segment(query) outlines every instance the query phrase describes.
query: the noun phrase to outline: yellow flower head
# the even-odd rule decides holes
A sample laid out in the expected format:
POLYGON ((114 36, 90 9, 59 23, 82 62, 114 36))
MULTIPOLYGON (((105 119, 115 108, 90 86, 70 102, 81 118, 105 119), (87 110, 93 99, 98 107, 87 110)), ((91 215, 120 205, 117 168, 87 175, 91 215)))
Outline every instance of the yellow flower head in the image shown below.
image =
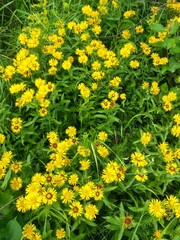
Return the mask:
POLYGON ((138 152, 134 152, 136 153, 132 153, 131 156, 131 162, 135 165, 139 167, 143 167, 147 165, 148 163, 145 158, 145 157, 142 153, 138 152))
POLYGON ((89 169, 90 165, 90 161, 88 160, 82 160, 79 162, 81 166, 80 165, 80 170, 83 170, 84 171, 89 169))
POLYGON ((0 144, 4 143, 5 139, 5 135, 1 133, 0 134, 0 144))
POLYGON ((96 216, 98 213, 99 212, 96 206, 92 204, 88 204, 85 208, 85 214, 84 214, 87 219, 90 220, 94 220, 92 219, 96 218, 96 216))
POLYGON ((148 132, 144 133, 146 132, 144 132, 141 137, 141 142, 143 145, 147 145, 151 140, 152 138, 152 134, 148 132))
POLYGON ((10 181, 10 185, 11 189, 15 190, 15 191, 19 190, 22 186, 22 179, 19 177, 15 177, 10 181))
POLYGON ((165 216, 165 209, 162 202, 157 199, 152 199, 149 204, 149 211, 151 215, 157 218, 163 218, 161 217, 165 216))
POLYGON ((44 203, 50 205, 54 202, 58 201, 57 200, 57 193, 55 189, 53 188, 49 188, 43 192, 43 200, 42 198, 43 202, 44 203))
POLYGON ((140 64, 139 61, 135 60, 131 60, 129 65, 130 65, 131 68, 136 69, 138 68, 140 64))
POLYGON ((100 141, 104 141, 107 140, 108 136, 108 134, 102 131, 103 132, 99 132, 98 134, 98 138, 100 141))
POLYGON ((71 203, 74 199, 75 195, 74 197, 74 193, 71 189, 65 188, 62 190, 61 197, 60 197, 63 203, 68 204, 66 203, 71 203))
POLYGON ((76 218, 82 215, 83 213, 83 208, 82 204, 78 201, 74 201, 70 206, 70 208, 69 215, 73 217, 74 218, 76 218))
POLYGON ((69 178, 68 183, 71 185, 76 185, 79 179, 78 175, 76 174, 71 174, 69 178))
POLYGON ((56 230, 56 235, 57 239, 63 239, 65 237, 66 233, 64 228, 60 228, 56 230))
POLYGON ((97 147, 97 151, 102 158, 106 158, 109 154, 109 152, 107 148, 101 145, 100 145, 97 147))

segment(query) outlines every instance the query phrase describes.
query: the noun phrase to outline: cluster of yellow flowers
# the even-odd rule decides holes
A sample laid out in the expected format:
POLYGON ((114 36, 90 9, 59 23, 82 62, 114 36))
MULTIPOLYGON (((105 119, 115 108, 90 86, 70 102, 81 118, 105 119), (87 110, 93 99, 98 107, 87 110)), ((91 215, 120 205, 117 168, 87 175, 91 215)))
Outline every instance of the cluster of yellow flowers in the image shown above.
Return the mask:
POLYGON ((12 153, 12 151, 8 151, 4 152, 1 158, 0 163, 0 179, 4 178, 6 174, 6 171, 8 167, 13 156, 12 153))
POLYGON ((180 150, 178 147, 174 152, 172 149, 168 144, 167 142, 162 142, 162 143, 158 145, 158 147, 161 152, 163 156, 163 159, 166 164, 165 168, 167 173, 172 174, 170 175, 178 174, 180 169, 179 170, 178 161, 176 161, 180 159, 180 150))
POLYGON ((151 57, 153 60, 153 64, 154 66, 165 65, 168 63, 168 58, 167 57, 163 57, 161 58, 158 53, 153 53, 152 52, 151 57))
POLYGON ((175 10, 176 11, 180 13, 180 3, 178 2, 176 1, 178 0, 167 0, 167 7, 175 10))
POLYGON ((171 111, 173 107, 172 103, 170 102, 176 101, 177 97, 176 93, 172 91, 171 91, 167 94, 169 95, 165 95, 162 97, 163 105, 163 109, 166 111, 171 111))
POLYGON ((172 218, 172 214, 175 215, 176 218, 180 218, 180 199, 173 195, 170 195, 166 197, 167 198, 161 201, 157 199, 152 199, 149 204, 149 213, 153 216, 159 219, 164 217, 164 218, 168 220, 172 218))
POLYGON ((24 239, 31 240, 35 239, 38 240, 42 240, 42 237, 35 225, 31 223, 26 224, 23 228, 23 232, 22 233, 24 239))
POLYGON ((135 52, 135 48, 134 43, 133 45, 130 41, 129 43, 126 43, 120 50, 120 55, 124 58, 128 58, 131 54, 135 52))
POLYGON ((173 119, 175 123, 175 126, 174 124, 171 130, 172 135, 176 137, 179 137, 180 135, 180 114, 178 113, 174 115, 173 118, 173 119))
MULTIPOLYGON (((178 146, 178 139, 180 135, 180 115, 175 108, 178 103, 173 105, 172 102, 177 102, 179 92, 170 90, 165 96, 161 87, 161 69, 171 61, 166 51, 158 52, 157 43, 163 43, 170 34, 171 24, 175 21, 180 22, 179 17, 171 19, 163 32, 159 32, 154 36, 142 35, 147 30, 141 22, 136 23, 136 11, 130 10, 123 12, 122 16, 125 23, 134 21, 134 29, 130 29, 125 25, 116 36, 111 37, 116 39, 117 43, 115 50, 107 45, 100 37, 103 32, 104 21, 110 10, 116 11, 119 6, 116 0, 100 0, 95 8, 85 4, 81 9, 81 18, 70 20, 58 17, 58 21, 51 25, 46 11, 47 1, 41 0, 41 4, 32 7, 45 9, 40 15, 36 14, 30 15, 31 24, 22 30, 18 37, 20 48, 13 60, 11 65, 4 67, 0 66, 0 73, 4 82, 8 87, 11 97, 15 99, 15 106, 18 113, 12 112, 10 119, 11 136, 9 138, 1 127, 0 143, 4 152, 0 160, 0 180, 4 179, 8 171, 11 173, 9 185, 13 193, 20 190, 21 194, 16 200, 16 207, 19 213, 36 212, 48 208, 50 217, 55 215, 53 211, 57 206, 61 215, 61 207, 69 219, 77 220, 79 216, 84 220, 95 220, 101 209, 101 201, 106 200, 106 191, 109 186, 119 187, 125 179, 133 184, 134 179, 138 181, 139 186, 144 186, 150 177, 149 173, 155 171, 153 162, 160 161, 155 168, 161 168, 162 174, 175 178, 179 171, 180 150, 178 146), (34 126, 42 124, 40 129, 43 133, 48 132, 44 142, 48 140, 49 148, 45 150, 49 155, 49 160, 45 159, 41 160, 42 165, 25 181, 23 171, 27 165, 21 160, 12 160, 14 152, 4 150, 6 141, 19 140, 27 125, 28 117, 32 115, 36 117, 32 121, 36 121, 34 126), (132 144, 133 138, 137 133, 128 139, 133 129, 126 127, 137 117, 145 116, 145 112, 138 114, 140 103, 148 105, 141 109, 146 109, 149 116, 159 105, 159 98, 162 103, 163 114, 171 114, 172 121, 169 127, 170 137, 177 140, 175 149, 169 143, 163 142, 156 146, 159 137, 163 138, 159 132, 153 133, 156 126, 153 115, 147 129, 145 117, 139 120, 142 124, 141 136, 132 144), (93 109, 95 116, 90 116, 87 125, 87 133, 83 128, 79 130, 79 118, 70 124, 77 126, 68 126, 67 120, 71 121, 71 109, 75 107, 77 112, 87 108, 93 109), (69 111, 64 118, 51 111, 54 107, 58 111, 57 104, 66 102, 69 111), (128 141, 127 158, 117 156, 124 153, 124 148, 121 153, 121 144, 113 147, 112 140, 113 133, 115 141, 120 137, 123 148, 124 142, 128 141), (118 126, 107 126, 107 133, 100 119, 108 121, 110 117, 118 126), (139 102, 132 101, 136 109, 132 109, 131 104, 132 92, 140 98, 139 102), (157 160, 151 156, 151 147, 156 149, 157 160), (91 117, 98 118, 97 128, 94 120, 91 128, 91 117), (120 104, 124 107, 122 117, 119 113, 120 104), (42 21, 35 21, 39 18, 43 19, 46 23, 42 29, 42 21), (152 76, 145 78, 148 72, 154 71, 152 76), (53 130, 56 123, 60 123, 62 119, 62 123, 53 130), (38 111, 37 115, 31 112, 31 109, 38 111), (47 123, 46 128, 42 130, 43 123, 47 123), (133 86, 141 86, 140 91, 133 86), (19 117, 19 113, 24 114, 24 118, 19 117), (138 147, 131 146, 137 142, 138 147), (153 109, 148 110, 151 104, 153 109), (113 113, 117 111, 117 116, 113 113)), ((152 199, 149 204, 149 211, 151 215, 159 219, 164 218, 168 220, 172 217, 180 218, 180 201, 176 196, 170 195, 164 200, 152 199)), ((24 239, 43 239, 37 227, 33 224, 33 220, 24 226, 22 234, 24 239)), ((58 240, 66 237, 65 229, 58 223, 53 234, 58 240)), ((155 23, 160 7, 152 7, 149 25, 155 23)), ((122 220, 126 229, 132 225, 132 217, 128 215, 122 220)), ((168 0, 167 6, 174 9, 175 1, 168 0)), ((61 4, 68 10, 70 3, 61 4)), ((87 115, 93 115, 87 110, 87 115)), ((136 126, 136 132, 141 126, 136 126)))
POLYGON ((102 173, 102 178, 105 183, 119 182, 124 180, 125 179, 126 167, 113 161, 110 161, 106 166, 102 173))

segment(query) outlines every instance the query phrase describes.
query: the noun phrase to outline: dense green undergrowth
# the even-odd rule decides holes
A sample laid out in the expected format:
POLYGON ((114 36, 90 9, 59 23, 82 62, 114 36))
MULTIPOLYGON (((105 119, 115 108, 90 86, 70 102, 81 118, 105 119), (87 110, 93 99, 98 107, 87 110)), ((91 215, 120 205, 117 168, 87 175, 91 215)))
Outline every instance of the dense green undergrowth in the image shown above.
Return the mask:
POLYGON ((53 240, 58 239, 81 240, 85 239, 116 240, 124 239, 134 240, 167 239, 178 240, 180 236, 179 220, 180 216, 179 168, 180 150, 180 115, 179 111, 180 79, 180 37, 179 33, 180 17, 180 3, 173 1, 125 1, 119 0, 79 1, 73 0, 55 1, 11 1, 7 3, 3 0, 0 6, 1 33, 0 50, 0 109, 1 113, 0 126, 0 215, 0 240, 40 239, 53 240))

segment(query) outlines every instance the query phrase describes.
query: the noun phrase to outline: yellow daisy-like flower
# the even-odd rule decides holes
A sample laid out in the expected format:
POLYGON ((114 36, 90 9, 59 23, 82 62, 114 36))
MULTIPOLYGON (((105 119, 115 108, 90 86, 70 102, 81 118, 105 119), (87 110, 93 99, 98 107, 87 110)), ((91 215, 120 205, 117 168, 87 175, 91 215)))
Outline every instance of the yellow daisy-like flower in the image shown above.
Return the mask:
POLYGON ((13 162, 10 166, 10 169, 14 172, 16 173, 20 171, 21 171, 22 167, 22 162, 18 161, 13 162))
POLYGON ((100 145, 97 147, 97 151, 102 158, 106 158, 109 154, 109 152, 107 148, 101 145, 100 145))
POLYGON ((140 63, 136 60, 131 60, 129 65, 130 65, 131 68, 136 69, 139 67, 140 63))
POLYGON ((136 153, 132 153, 131 156, 131 162, 135 165, 139 167, 142 167, 147 165, 148 163, 145 159, 145 157, 142 153, 138 152, 134 152, 136 153))
POLYGON ((173 125, 173 126, 171 130, 171 134, 176 137, 179 137, 180 135, 180 125, 177 124, 173 125))
POLYGON ((46 116, 48 112, 46 108, 42 107, 44 108, 42 108, 39 110, 39 114, 41 117, 45 117, 46 116))
POLYGON ((0 134, 0 144, 4 143, 5 139, 5 135, 1 133, 0 134))
POLYGON ((98 134, 98 138, 100 141, 104 141, 107 140, 108 136, 108 134, 107 133, 102 131, 103 132, 99 132, 98 134))
POLYGON ((178 205, 177 205, 174 211, 175 213, 176 218, 180 218, 180 204, 178 205))
POLYGON ((78 175, 77 174, 74 174, 70 175, 68 182, 70 185, 76 185, 79 179, 78 175))
POLYGON ((73 217, 74 218, 76 218, 82 215, 83 213, 83 208, 82 204, 78 201, 74 201, 70 206, 70 208, 69 215, 73 217))
POLYGON ((139 25, 135 27, 135 31, 137 34, 142 33, 144 32, 144 28, 140 25, 139 25))
POLYGON ((147 145, 151 140, 152 136, 152 134, 148 132, 146 133, 144 132, 141 137, 141 142, 143 145, 147 145))
POLYGON ((22 179, 19 177, 15 177, 10 181, 10 185, 11 189, 15 190, 15 191, 19 190, 22 186, 22 179))
POLYGON ((90 220, 94 220, 92 219, 96 218, 96 216, 98 213, 99 212, 96 206, 92 204, 88 204, 85 208, 85 214, 84 214, 87 219, 90 220))
POLYGON ((160 239, 162 236, 162 234, 160 230, 156 230, 154 233, 155 240, 156 239, 160 239))
POLYGON ((144 82, 141 86, 143 90, 145 90, 149 87, 149 83, 148 82, 144 82))
POLYGON ((173 117, 174 122, 179 125, 180 125, 180 114, 175 114, 173 117))
POLYGON ((171 196, 167 196, 166 201, 165 199, 164 204, 172 209, 175 209, 180 203, 179 199, 175 196, 173 195, 169 195, 171 196))
POLYGON ((39 208, 42 202, 42 197, 39 193, 35 191, 36 192, 31 192, 27 195, 26 195, 25 199, 27 204, 27 210, 35 210, 39 208))
POLYGON ((57 193, 55 189, 54 188, 51 188, 47 189, 47 190, 43 192, 43 199, 42 197, 43 203, 50 205, 54 202, 58 201, 57 200, 57 193))
POLYGON ((21 196, 17 199, 16 203, 16 207, 18 211, 23 213, 26 212, 28 208, 27 207, 28 203, 24 197, 22 196, 21 196))
POLYGON ((141 182, 145 182, 148 178, 147 174, 147 170, 143 169, 139 170, 139 169, 135 172, 137 172, 137 175, 135 177, 136 180, 141 182))
POLYGON ((167 142, 163 142, 159 144, 158 147, 163 154, 167 152, 168 148, 168 143, 167 142))
POLYGON ((122 33, 122 37, 125 39, 129 39, 131 35, 130 31, 128 30, 124 30, 122 33))
POLYGON ((95 186, 93 185, 92 187, 91 184, 87 183, 87 184, 81 187, 79 191, 79 194, 82 200, 86 200, 87 201, 94 196, 94 190, 95 186))
POLYGON ((62 201, 62 202, 66 204, 72 202, 72 200, 73 200, 75 196, 74 197, 74 193, 71 189, 65 188, 62 190, 61 197, 60 197, 62 201))
POLYGON ((166 168, 166 172, 167 172, 172 175, 177 174, 179 172, 179 168, 177 164, 174 162, 170 163, 172 162, 168 163, 167 162, 166 168))
POLYGON ((133 216, 129 215, 126 215, 123 219, 123 223, 124 227, 128 229, 131 228, 131 227, 133 223, 133 216))
POLYGON ((81 166, 80 169, 81 170, 83 170, 84 171, 89 169, 90 165, 90 161, 88 160, 82 160, 79 162, 81 166))
POLYGON ((72 138, 73 137, 76 135, 77 131, 75 127, 74 126, 70 126, 65 130, 67 131, 65 131, 68 136, 72 138))
POLYGON ((96 186, 94 190, 94 195, 93 196, 94 200, 96 200, 97 201, 102 199, 103 197, 103 187, 101 186, 102 187, 96 186))
POLYGON ((0 167, 0 179, 4 178, 4 177, 6 174, 6 169, 5 169, 2 167, 0 167))
POLYGON ((157 218, 163 218, 161 217, 165 216, 165 208, 164 210, 162 202, 157 199, 152 199, 150 203, 149 204, 149 211, 151 215, 157 218))
POLYGON ((121 93, 119 97, 120 97, 121 100, 126 100, 126 94, 125 93, 121 93))
POLYGON ((65 237, 66 233, 64 228, 60 228, 56 230, 56 235, 57 239, 63 239, 65 237))
POLYGON ((35 225, 30 223, 31 224, 27 224, 23 227, 23 231, 22 234, 24 238, 26 238, 30 239, 35 232, 36 230, 36 226, 35 225))

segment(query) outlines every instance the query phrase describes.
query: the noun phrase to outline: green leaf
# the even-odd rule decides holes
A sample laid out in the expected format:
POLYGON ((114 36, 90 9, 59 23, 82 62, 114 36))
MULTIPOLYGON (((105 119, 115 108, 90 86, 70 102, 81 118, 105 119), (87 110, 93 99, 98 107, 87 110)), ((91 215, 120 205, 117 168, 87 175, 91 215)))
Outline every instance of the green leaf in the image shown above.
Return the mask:
POLYGON ((115 240, 116 239, 121 240, 123 238, 123 234, 125 229, 122 223, 119 227, 119 231, 117 231, 116 236, 115 240))
POLYGON ((17 220, 16 221, 16 216, 15 218, 8 222, 7 227, 7 239, 10 240, 20 240, 22 236, 22 232, 21 227, 17 220))
POLYGON ((111 187, 106 187, 104 188, 104 192, 109 192, 114 190, 119 186, 113 186, 111 187))
POLYGON ((11 176, 11 171, 9 168, 8 172, 7 172, 1 187, 3 190, 6 189, 8 183, 11 176))
POLYGON ((93 227, 97 227, 97 224, 94 222, 87 219, 84 220, 86 224, 93 227))
POLYGON ((112 210, 115 206, 115 205, 111 203, 104 197, 103 200, 104 204, 110 209, 112 210))
POLYGON ((114 217, 107 216, 102 218, 106 219, 106 221, 114 225, 115 225, 119 226, 120 222, 120 220, 118 217, 114 218, 114 217))
POLYGON ((120 205, 119 209, 120 215, 121 218, 125 216, 124 205, 123 207, 123 202, 121 202, 120 205))
POLYGON ((115 230, 119 230, 119 226, 110 224, 107 224, 105 227, 110 230, 114 231, 115 230))
POLYGON ((80 219, 76 219, 78 220, 75 220, 74 224, 72 225, 71 230, 72 232, 77 229, 80 223, 80 219))
POLYGON ((170 26, 170 32, 169 30, 170 34, 174 34, 178 31, 179 27, 179 23, 176 21, 174 22, 172 22, 170 26))
POLYGON ((178 69, 180 69, 180 62, 177 62, 174 58, 170 58, 169 65, 169 71, 173 73, 178 69))
POLYGON ((174 47, 176 48, 172 48, 170 51, 171 54, 179 54, 180 52, 180 47, 174 47))
POLYGON ((176 40, 173 38, 167 38, 166 40, 165 38, 164 44, 165 42, 165 46, 167 49, 174 48, 176 45, 176 40))
POLYGON ((175 226, 176 228, 178 219, 176 218, 174 218, 167 226, 164 230, 163 233, 167 234, 171 234, 174 229, 175 226))
POLYGON ((83 234, 79 234, 78 236, 73 239, 77 240, 81 240, 85 239, 86 235, 84 232, 83 234))
POLYGON ((165 30, 164 26, 162 24, 158 23, 153 23, 155 24, 151 25, 151 29, 155 32, 164 32, 165 30))

